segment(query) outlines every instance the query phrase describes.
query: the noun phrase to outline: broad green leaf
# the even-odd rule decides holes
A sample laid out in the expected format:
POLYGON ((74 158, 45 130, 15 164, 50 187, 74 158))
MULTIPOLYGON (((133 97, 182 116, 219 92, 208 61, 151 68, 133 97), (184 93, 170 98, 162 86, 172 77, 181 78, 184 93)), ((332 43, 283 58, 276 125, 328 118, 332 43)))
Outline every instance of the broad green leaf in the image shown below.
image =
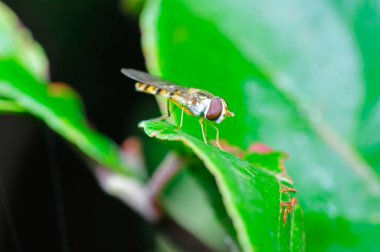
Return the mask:
POLYGON ((79 96, 68 86, 64 84, 55 84, 47 85, 47 60, 41 48, 32 38, 30 33, 23 27, 17 18, 4 4, 0 2, 0 109, 1 113, 29 113, 41 119, 50 127, 67 140, 73 144, 90 158, 100 164, 117 172, 127 175, 141 176, 141 170, 135 170, 128 166, 122 157, 117 146, 109 139, 92 129, 86 119, 79 96))
MULTIPOLYGON (((147 4, 142 17, 143 43, 148 66, 151 72, 183 85, 204 89, 226 99, 236 117, 227 119, 220 126, 221 137, 245 150, 252 142, 260 141, 290 154, 289 173, 296 182, 300 201, 305 213, 307 249, 340 251, 353 250, 372 250, 379 243, 373 238, 380 229, 380 179, 374 168, 378 166, 380 142, 378 136, 379 109, 378 78, 378 24, 378 5, 371 3, 352 5, 342 3, 349 11, 344 10, 342 16, 336 6, 325 1, 286 1, 218 0, 204 1, 196 0, 188 1, 150 0, 147 4), (357 40, 361 46, 362 50, 357 49, 357 40)), ((201 138, 198 124, 186 116, 183 130, 201 138)))
POLYGON ((258 168, 245 161, 241 160, 232 154, 222 151, 196 138, 181 131, 176 131, 176 126, 163 122, 142 122, 140 125, 149 136, 168 141, 179 141, 191 149, 205 165, 209 171, 214 177, 218 188, 222 196, 225 208, 236 230, 239 243, 241 247, 244 251, 252 251, 256 250, 263 251, 295 251, 294 247, 303 248, 302 231, 298 230, 302 227, 302 218, 297 215, 301 214, 299 209, 294 211, 291 215, 292 216, 284 226, 280 206, 281 200, 281 181, 266 170, 258 168))

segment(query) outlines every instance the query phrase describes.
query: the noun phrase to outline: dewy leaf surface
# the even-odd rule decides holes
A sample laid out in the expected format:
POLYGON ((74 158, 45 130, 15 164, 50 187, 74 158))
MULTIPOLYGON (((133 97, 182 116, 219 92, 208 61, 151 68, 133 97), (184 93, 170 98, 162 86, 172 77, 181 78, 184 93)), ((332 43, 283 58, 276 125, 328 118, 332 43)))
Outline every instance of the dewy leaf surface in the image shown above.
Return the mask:
MULTIPOLYGON (((378 59, 379 33, 375 33, 379 28, 378 5, 370 1, 353 7, 340 1, 334 6, 326 1, 290 1, 214 0, 206 1, 196 0, 188 1, 150 0, 142 17, 143 41, 147 62, 151 72, 183 85, 204 89, 226 99, 236 118, 228 119, 220 125, 221 137, 245 150, 255 140, 289 153, 288 171, 297 184, 299 198, 305 212, 308 249, 342 251, 349 249, 367 251, 379 244, 374 238, 380 231, 380 179, 374 168, 378 166, 380 141, 378 137, 379 105, 378 59), (340 16, 340 5, 347 7, 340 16), (353 20, 355 32, 351 31, 353 20), (358 40, 362 49, 358 50, 358 40), (376 55, 370 57, 372 50, 376 55), (364 63, 365 71, 361 68, 364 63)), ((199 137, 199 125, 185 118, 184 130, 199 137)))
POLYGON ((140 125, 149 136, 168 141, 180 141, 187 146, 202 160, 209 171, 215 178, 218 188, 222 196, 225 207, 237 232, 238 240, 241 246, 244 251, 280 251, 300 251, 293 248, 303 248, 302 214, 300 208, 290 215, 291 217, 285 225, 283 224, 280 206, 281 201, 280 188, 281 188, 280 181, 274 176, 263 169, 257 168, 245 161, 241 160, 233 155, 206 144, 202 141, 181 131, 177 131, 175 126, 169 124, 164 122, 142 122, 140 125))
POLYGON ((141 175, 136 171, 127 166, 120 153, 116 145, 109 139, 93 130, 86 121, 81 102, 75 91, 65 84, 55 84, 47 85, 47 60, 42 49, 32 38, 30 33, 23 27, 17 18, 4 4, 0 2, 0 111, 8 113, 29 113, 43 120, 50 127, 67 140, 72 143, 90 158, 100 164, 117 172, 127 175, 141 175))

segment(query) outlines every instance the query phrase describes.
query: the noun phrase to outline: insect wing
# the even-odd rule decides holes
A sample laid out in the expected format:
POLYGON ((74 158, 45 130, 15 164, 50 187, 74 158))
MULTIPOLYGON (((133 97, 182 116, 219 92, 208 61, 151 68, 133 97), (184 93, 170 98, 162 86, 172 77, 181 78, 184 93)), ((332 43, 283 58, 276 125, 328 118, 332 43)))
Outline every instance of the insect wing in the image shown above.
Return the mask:
POLYGON ((127 69, 123 68, 121 71, 123 74, 132 79, 136 81, 141 83, 148 84, 160 87, 169 86, 176 86, 176 84, 170 82, 144 72, 132 69, 127 69))
POLYGON ((173 95, 174 94, 181 96, 186 99, 189 99, 189 89, 186 88, 175 84, 169 81, 164 80, 158 77, 150 75, 150 74, 140 71, 132 69, 125 69, 125 68, 121 70, 121 72, 128 77, 138 82, 154 86, 160 89, 160 90, 164 90, 173 95))

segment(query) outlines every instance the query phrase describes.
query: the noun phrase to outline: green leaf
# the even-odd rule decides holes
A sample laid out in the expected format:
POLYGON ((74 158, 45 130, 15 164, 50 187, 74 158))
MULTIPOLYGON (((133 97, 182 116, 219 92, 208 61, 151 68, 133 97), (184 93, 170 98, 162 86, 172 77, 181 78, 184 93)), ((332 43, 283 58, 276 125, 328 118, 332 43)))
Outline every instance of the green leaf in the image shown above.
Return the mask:
POLYGON ((209 171, 214 177, 219 190, 222 196, 225 208, 236 230, 239 243, 244 251, 252 251, 256 249, 263 251, 294 251, 293 246, 298 248, 303 247, 302 231, 298 229, 302 227, 302 218, 297 215, 301 214, 300 210, 296 210, 286 224, 283 224, 280 203, 281 205, 281 181, 275 176, 263 169, 259 169, 247 162, 240 159, 229 153, 220 150, 196 138, 181 131, 177 131, 175 126, 164 122, 142 122, 140 125, 149 136, 168 141, 179 141, 190 148, 203 162, 209 171))
MULTIPOLYGON (((183 85, 204 89, 226 99, 236 117, 225 121, 220 126, 221 137, 245 150, 253 142, 260 141, 290 154, 289 173, 296 182, 299 193, 299 198, 305 213, 308 249, 319 251, 373 250, 379 244, 374 235, 380 231, 380 179, 375 170, 379 171, 379 152, 380 140, 378 130, 380 119, 379 67, 380 37, 379 6, 367 0, 360 3, 336 1, 335 5, 322 1, 305 2, 301 1, 286 1, 218 0, 204 1, 196 0, 188 1, 150 0, 147 4, 142 17, 143 44, 148 66, 151 72, 183 85)), ((186 117, 183 130, 201 139, 199 125, 186 117)))
MULTIPOLYGON (((215 251, 227 251, 229 246, 235 245, 237 248, 236 233, 228 216, 223 205, 222 201, 214 180, 200 160, 195 157, 187 157, 190 165, 182 168, 180 173, 176 175, 164 192, 160 197, 160 203, 164 208, 166 213, 179 224, 205 244, 211 249, 215 251), (211 179, 206 181, 198 181, 199 176, 193 176, 192 172, 201 173, 207 173, 211 179), (213 204, 217 200, 220 205, 216 206, 213 204), (217 195, 213 195, 214 191, 217 195)), ((179 141, 177 145, 182 145, 179 141)))
POLYGON ((26 69, 34 74, 34 76, 40 80, 46 79, 48 72, 48 61, 41 46, 33 40, 31 33, 25 28, 11 10, 4 4, 0 1, 0 58, 12 58, 18 61, 26 69))
POLYGON ((91 159, 104 166, 125 175, 136 176, 142 176, 141 170, 132 169, 123 159, 117 146, 109 139, 93 130, 86 120, 81 102, 77 93, 68 86, 64 84, 55 84, 47 85, 47 60, 40 46, 32 39, 31 35, 26 29, 22 27, 18 19, 5 5, 0 2, 0 109, 2 113, 21 113, 29 113, 41 119, 50 127, 74 145, 91 159))
POLYGON ((0 114, 3 113, 25 113, 26 111, 23 107, 17 104, 16 102, 4 99, 0 99, 0 114))
POLYGON ((287 159, 287 155, 285 153, 281 152, 262 153, 258 153, 254 152, 246 156, 245 159, 254 165, 258 167, 266 168, 267 167, 271 167, 273 172, 279 174, 283 171, 282 165, 285 160, 287 159))
POLYGON ((46 83, 39 81, 16 62, 12 60, 0 60, 0 96, 14 100, 18 106, 23 108, 31 114, 43 120, 50 127, 78 148, 89 157, 100 164, 122 174, 138 176, 138 171, 132 169, 126 165, 117 146, 106 137, 98 133, 90 127, 86 120, 81 106, 76 94, 70 87, 63 84, 58 84, 46 85, 46 83))

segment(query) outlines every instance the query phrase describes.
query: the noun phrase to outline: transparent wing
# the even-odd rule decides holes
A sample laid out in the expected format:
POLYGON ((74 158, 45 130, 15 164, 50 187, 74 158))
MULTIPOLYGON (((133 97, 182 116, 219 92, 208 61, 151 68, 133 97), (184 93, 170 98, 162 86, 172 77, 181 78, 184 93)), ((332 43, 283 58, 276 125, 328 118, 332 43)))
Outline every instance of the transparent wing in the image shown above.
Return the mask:
MULTIPOLYGON (((203 100, 207 99, 211 99, 215 96, 205 91, 193 88, 189 89, 170 82, 144 72, 132 69, 128 69, 122 68, 121 72, 128 77, 140 83, 152 85, 158 88, 163 89, 171 93, 176 94, 181 97, 187 100, 194 104, 200 104, 203 100)), ((179 100, 182 98, 176 98, 179 100)), ((174 96, 173 99, 176 99, 174 96)))
POLYGON ((164 80, 158 77, 150 75, 150 74, 140 71, 132 69, 128 69, 122 68, 121 72, 128 77, 138 82, 155 86, 162 89, 167 89, 165 90, 173 92, 177 91, 181 91, 187 93, 188 89, 184 87, 182 87, 169 81, 164 80))

